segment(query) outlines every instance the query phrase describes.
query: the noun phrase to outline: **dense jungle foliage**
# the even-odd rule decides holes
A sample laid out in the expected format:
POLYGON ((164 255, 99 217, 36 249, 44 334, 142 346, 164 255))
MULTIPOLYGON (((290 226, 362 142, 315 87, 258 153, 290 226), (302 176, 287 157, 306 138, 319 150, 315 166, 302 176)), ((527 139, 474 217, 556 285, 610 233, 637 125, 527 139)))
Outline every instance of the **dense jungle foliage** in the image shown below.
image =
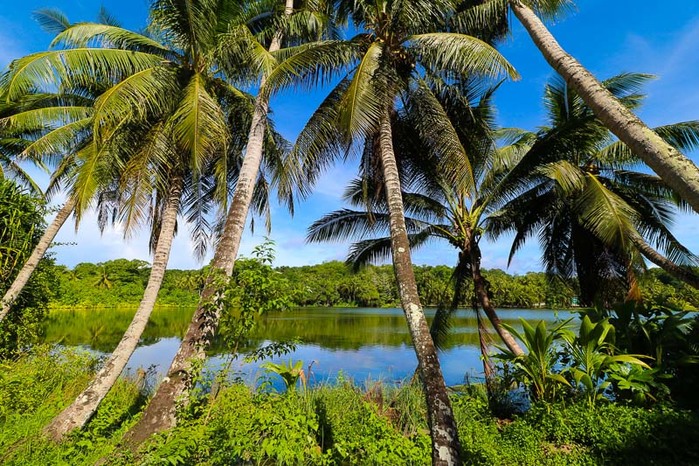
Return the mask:
MULTIPOLYGON (((297 306, 340 306, 381 307, 398 305, 398 296, 392 266, 368 266, 355 274, 343 262, 335 261, 310 266, 292 267, 284 266, 276 268, 280 278, 288 282, 293 303, 297 306)), ((120 259, 96 264, 82 262, 72 269, 57 265, 53 269, 60 292, 51 303, 55 306, 101 306, 136 305, 141 299, 149 271, 149 265, 146 261, 120 259)), ((512 275, 498 269, 483 271, 490 285, 491 298, 496 307, 519 308, 569 308, 575 304, 576 282, 567 283, 557 278, 549 280, 544 272, 532 272, 522 275, 512 275)), ((675 279, 660 269, 647 270, 640 280, 644 300, 680 310, 690 310, 699 308, 699 291, 675 279)), ((205 268, 201 270, 168 270, 158 297, 158 304, 196 306, 207 273, 205 268)), ((432 306, 451 301, 453 290, 451 284, 452 268, 446 265, 436 266, 415 266, 415 274, 422 301, 432 306)), ((466 287, 465 297, 461 304, 469 308, 472 298, 472 287, 466 287)))

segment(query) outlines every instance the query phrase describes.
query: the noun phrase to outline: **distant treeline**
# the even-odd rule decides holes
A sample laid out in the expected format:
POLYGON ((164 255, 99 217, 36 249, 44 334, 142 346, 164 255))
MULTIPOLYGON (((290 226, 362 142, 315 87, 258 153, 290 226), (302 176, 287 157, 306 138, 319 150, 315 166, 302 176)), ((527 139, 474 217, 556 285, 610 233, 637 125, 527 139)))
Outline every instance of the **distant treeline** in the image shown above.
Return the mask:
MULTIPOLYGON (((351 306, 378 307, 398 305, 398 294, 391 265, 369 266, 354 274, 343 262, 335 261, 310 266, 277 268, 281 278, 288 281, 294 303, 299 306, 351 306)), ((103 306, 136 305, 142 297, 150 266, 146 261, 120 259, 97 264, 81 263, 70 269, 64 266, 55 266, 56 294, 52 302, 54 306, 103 306)), ((499 269, 483 271, 489 283, 493 302, 498 307, 545 308, 568 308, 575 304, 577 283, 573 280, 550 279, 542 272, 530 272, 523 275, 511 275, 499 269)), ((650 269, 640 280, 644 300, 680 309, 699 309, 699 291, 679 282, 659 269, 650 269)), ((205 268, 198 270, 168 270, 158 297, 158 304, 190 306, 196 305, 206 274, 205 268)), ((422 303, 433 306, 452 299, 451 277, 452 269, 447 266, 415 266, 415 272, 422 303)), ((469 290, 461 301, 463 306, 471 306, 471 294, 469 290)))

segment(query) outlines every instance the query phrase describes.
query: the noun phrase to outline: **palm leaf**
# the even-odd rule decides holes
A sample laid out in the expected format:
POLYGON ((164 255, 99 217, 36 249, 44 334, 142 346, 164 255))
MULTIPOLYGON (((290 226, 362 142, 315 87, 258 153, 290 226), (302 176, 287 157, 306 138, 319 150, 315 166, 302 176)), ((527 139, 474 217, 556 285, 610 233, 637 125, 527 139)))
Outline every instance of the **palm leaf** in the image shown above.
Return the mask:
POLYGON ((169 122, 173 136, 180 149, 189 154, 191 160, 190 165, 195 171, 200 173, 205 165, 207 159, 225 153, 229 137, 228 127, 222 110, 216 101, 210 96, 205 87, 204 78, 196 72, 192 77, 184 92, 183 97, 178 108, 173 114, 169 122))
POLYGON ((580 217, 583 225, 591 231, 606 244, 613 246, 628 246, 628 238, 632 235, 637 233, 634 227, 637 215, 636 211, 620 197, 603 185, 597 177, 588 174, 586 187, 579 199, 580 217))
POLYGON ((508 76, 513 79, 517 79, 519 75, 509 62, 491 46, 477 38, 455 33, 430 33, 408 37, 407 47, 420 64, 436 75, 444 74, 456 77, 460 76, 479 75, 494 78, 508 76))

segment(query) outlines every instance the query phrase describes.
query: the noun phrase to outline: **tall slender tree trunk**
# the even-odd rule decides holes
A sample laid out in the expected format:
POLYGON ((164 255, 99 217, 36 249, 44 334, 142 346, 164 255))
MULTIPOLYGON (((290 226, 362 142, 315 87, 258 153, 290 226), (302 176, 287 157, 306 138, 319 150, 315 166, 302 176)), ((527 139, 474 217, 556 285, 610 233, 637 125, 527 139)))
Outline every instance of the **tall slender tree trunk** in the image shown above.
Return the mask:
POLYGON ((689 268, 679 266, 659 253, 654 249, 639 236, 630 238, 634 244, 644 257, 667 272, 667 273, 681 281, 699 290, 699 276, 689 268))
POLYGON ((469 248, 471 259, 471 267, 475 293, 487 317, 498 334, 509 350, 513 352, 516 356, 524 355, 524 352, 511 333, 504 328, 488 295, 486 281, 481 272, 480 266, 481 262, 481 253, 477 242, 471 241, 469 248))
POLYGON ((153 263, 144 295, 133 319, 115 350, 84 391, 44 429, 44 433, 55 440, 60 440, 71 431, 83 427, 93 415, 120 375, 136 348, 154 307, 157 296, 163 280, 172 245, 183 186, 182 176, 173 180, 163 214, 161 227, 154 255, 153 263))
POLYGON ((511 0, 510 4, 513 11, 547 61, 582 98, 604 124, 611 131, 637 155, 699 213, 699 168, 689 159, 665 141, 644 123, 630 110, 623 105, 584 67, 573 57, 564 50, 533 11, 519 0, 511 0))
POLYGON ((399 175, 393 148, 391 122, 387 111, 380 122, 380 149, 390 221, 391 248, 395 273, 402 307, 406 317, 416 355, 426 397, 429 423, 432 441, 432 453, 433 465, 460 465, 460 447, 457 428, 437 354, 419 298, 411 260, 409 242, 405 222, 399 175))
POLYGON ((495 369, 489 356, 489 348, 490 342, 489 335, 481 314, 477 307, 473 307, 476 314, 479 340, 479 344, 482 360, 486 390, 489 398, 494 394, 493 385, 495 369))
MULTIPOLYGON (((194 314, 179 348, 164 379, 159 386, 140 420, 125 436, 125 442, 134 451, 154 433, 175 427, 178 402, 185 400, 185 395, 191 387, 195 369, 201 366, 206 357, 206 348, 211 344, 219 323, 221 312, 220 306, 214 305, 212 300, 217 292, 217 282, 212 274, 207 281, 198 307, 194 314)), ((218 271, 224 273, 227 278, 231 276, 238 252, 262 159, 269 102, 268 94, 259 93, 256 101, 244 159, 226 219, 222 236, 217 246, 211 266, 213 275, 218 271)), ((283 36, 280 30, 270 43, 269 51, 274 52, 280 49, 283 36)), ((285 14, 290 15, 293 11, 293 0, 286 0, 285 14)), ((263 77, 260 88, 264 86, 265 78, 263 77)))
POLYGON ((20 294, 53 241, 58 232, 73 211, 76 203, 72 198, 69 198, 58 212, 55 218, 47 228, 29 258, 20 271, 11 285, 5 293, 2 299, 2 308, 0 312, 0 322, 4 319, 11 309, 12 305, 20 294))

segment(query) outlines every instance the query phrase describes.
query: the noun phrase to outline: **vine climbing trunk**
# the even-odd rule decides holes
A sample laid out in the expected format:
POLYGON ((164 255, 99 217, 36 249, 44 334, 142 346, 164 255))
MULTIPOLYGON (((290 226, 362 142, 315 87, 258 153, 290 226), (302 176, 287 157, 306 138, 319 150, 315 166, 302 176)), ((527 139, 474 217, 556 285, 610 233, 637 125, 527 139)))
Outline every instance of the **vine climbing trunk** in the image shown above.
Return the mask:
POLYGON ((675 148, 670 145, 651 129, 630 110, 622 104, 583 66, 572 56, 565 51, 534 12, 520 0, 510 0, 510 7, 547 61, 581 97, 608 129, 622 141, 684 199, 690 204, 695 211, 699 213, 699 168, 689 159, 675 148))
POLYGON ((151 315, 166 269, 176 228, 176 223, 183 186, 183 178, 179 176, 172 180, 163 213, 161 226, 153 259, 153 263, 143 297, 130 324, 116 348, 85 390, 44 429, 44 433, 54 440, 60 440, 71 431, 84 427, 95 412, 122 372, 136 348, 151 315))
MULTIPOLYGON (((269 95, 261 92, 256 99, 245 155, 240 171, 221 237, 215 251, 211 265, 212 271, 203 290, 199 305, 194 314, 179 348, 169 368, 166 376, 159 386, 140 420, 125 436, 125 443, 134 451, 154 433, 169 429, 175 426, 178 403, 186 398, 186 394, 190 389, 197 368, 201 366, 206 357, 206 348, 211 344, 218 326, 222 309, 213 301, 220 284, 215 278, 217 273, 223 273, 227 278, 231 276, 239 248, 262 159, 269 104, 269 95)), ((269 47, 269 53, 280 50, 283 37, 282 31, 278 31, 274 36, 269 47)), ((285 0, 285 14, 290 15, 293 11, 293 0, 285 0)), ((263 77, 260 88, 264 88, 265 78, 263 77)))
POLYGON ((419 298, 412 265, 398 170, 393 147, 390 117, 387 111, 381 119, 379 141, 390 223, 391 248, 395 274, 401 302, 410 332, 426 397, 429 424, 432 441, 432 455, 433 465, 443 466, 460 464, 459 453, 460 449, 457 428, 437 354, 419 298))
POLYGON ((24 288, 43 257, 53 241, 58 232, 73 211, 76 203, 72 198, 69 198, 58 212, 55 218, 47 228, 30 256, 2 298, 2 308, 0 311, 0 322, 7 316, 13 304, 24 288))

